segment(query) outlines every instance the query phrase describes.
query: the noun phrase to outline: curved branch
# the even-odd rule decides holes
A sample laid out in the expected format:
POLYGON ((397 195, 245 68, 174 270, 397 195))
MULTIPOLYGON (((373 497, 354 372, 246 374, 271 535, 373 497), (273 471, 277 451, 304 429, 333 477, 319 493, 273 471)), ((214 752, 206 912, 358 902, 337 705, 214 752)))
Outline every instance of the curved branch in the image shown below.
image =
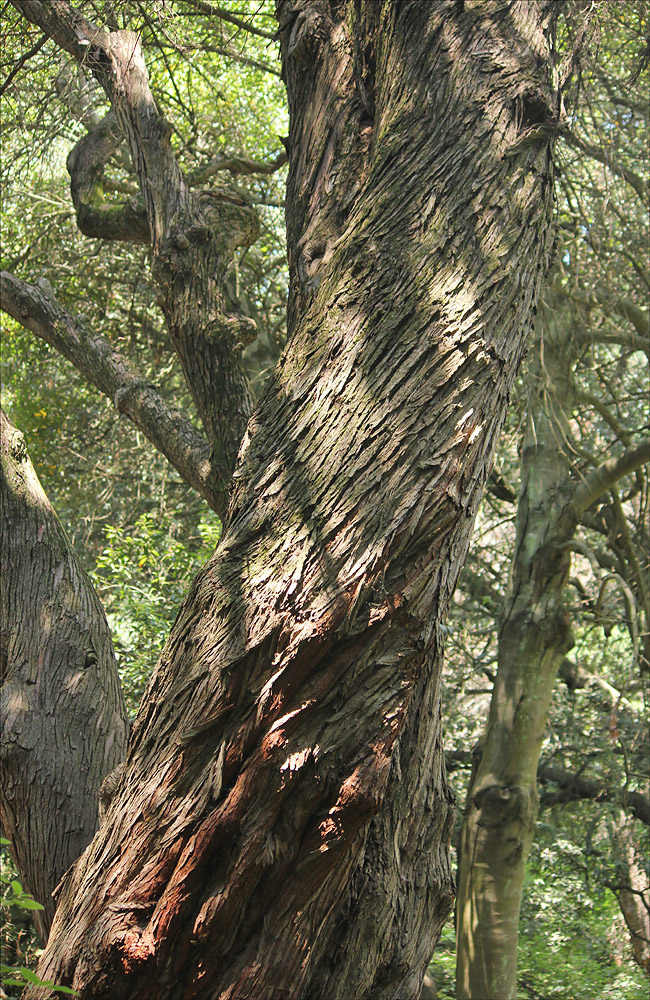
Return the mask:
POLYGON ((225 156, 216 157, 203 167, 199 168, 187 176, 188 183, 193 186, 202 184, 215 174, 221 171, 228 171, 232 174, 243 175, 269 175, 277 171, 288 162, 288 155, 284 150, 271 161, 259 161, 237 156, 225 156))
POLYGON ((105 201, 104 167, 113 153, 117 150, 124 140, 114 112, 110 111, 79 140, 68 155, 67 168, 71 178, 70 188, 79 230, 88 237, 148 244, 151 238, 147 216, 142 202, 132 197, 122 204, 109 203, 105 201))
POLYGON ((552 782, 558 786, 558 791, 544 791, 540 798, 540 805, 545 806, 576 801, 580 799, 618 803, 646 825, 650 826, 650 801, 648 797, 638 792, 615 788, 600 781, 571 773, 552 765, 540 764, 538 768, 538 780, 545 782, 552 782))
MULTIPOLYGON (((537 782, 552 782, 560 787, 557 792, 543 791, 539 804, 546 806, 585 799, 604 802, 616 802, 646 825, 650 825, 650 801, 648 797, 639 792, 615 788, 596 779, 591 779, 564 770, 553 765, 539 763, 537 771, 537 782)), ((451 772, 458 769, 471 770, 474 762, 473 752, 456 750, 445 752, 447 770, 451 772)))
POLYGON ((159 289, 158 301, 168 325, 170 335, 219 468, 232 471, 252 406, 250 387, 241 362, 242 347, 257 333, 241 316, 228 314, 225 303, 225 278, 237 247, 250 245, 257 237, 260 223, 252 206, 226 197, 195 193, 188 187, 170 143, 171 125, 160 115, 152 95, 138 34, 129 30, 105 31, 91 22, 65 0, 11 0, 14 6, 93 73, 109 98, 119 126, 126 139, 144 203, 152 244, 152 275, 159 289))
POLYGON ((622 455, 612 458, 591 471, 577 487, 574 493, 571 505, 576 518, 604 493, 612 488, 619 479, 635 470, 650 460, 650 438, 647 438, 634 447, 627 449, 622 455))
POLYGON ((226 474, 213 466, 208 443, 184 416, 168 405, 157 389, 136 372, 105 338, 91 331, 83 319, 68 312, 56 301, 46 281, 40 282, 38 287, 27 283, 4 271, 0 275, 1 308, 25 327, 52 346, 71 362, 87 379, 112 400, 118 412, 126 415, 170 462, 188 484, 197 490, 217 513, 223 514, 226 495, 226 474))

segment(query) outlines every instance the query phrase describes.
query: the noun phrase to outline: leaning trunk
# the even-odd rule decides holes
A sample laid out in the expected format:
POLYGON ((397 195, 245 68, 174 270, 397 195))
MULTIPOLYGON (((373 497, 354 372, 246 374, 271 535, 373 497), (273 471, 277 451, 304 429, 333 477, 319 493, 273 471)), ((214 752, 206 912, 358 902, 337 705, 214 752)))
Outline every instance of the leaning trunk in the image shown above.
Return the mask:
POLYGON ((539 4, 283 2, 279 3, 280 33, 291 114, 287 220, 290 267, 289 344, 243 440, 222 542, 193 585, 141 706, 116 791, 96 839, 68 877, 40 974, 77 988, 82 998, 312 1000, 414 998, 453 895, 448 853, 451 812, 441 753, 439 682, 442 655, 441 622, 462 563, 550 249, 551 175, 549 127, 530 137, 530 121, 554 120, 558 99, 549 86, 549 45, 539 4))
POLYGON ((39 936, 46 940, 55 909, 52 893, 67 869, 77 859, 97 829, 100 784, 124 756, 127 733, 126 713, 106 618, 90 581, 82 570, 29 460, 22 437, 0 410, 1 429, 0 474, 1 531, 0 536, 0 663, 2 746, 0 757, 0 825, 11 846, 23 882, 45 909, 34 913, 39 936))

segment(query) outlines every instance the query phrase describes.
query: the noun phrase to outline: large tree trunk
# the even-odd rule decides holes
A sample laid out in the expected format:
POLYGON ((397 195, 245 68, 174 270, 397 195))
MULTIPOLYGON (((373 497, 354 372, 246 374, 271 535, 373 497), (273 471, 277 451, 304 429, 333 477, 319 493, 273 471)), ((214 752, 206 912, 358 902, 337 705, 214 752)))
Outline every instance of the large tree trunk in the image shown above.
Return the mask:
POLYGON ((67 878, 40 974, 77 988, 82 998, 305 1000, 414 999, 453 894, 448 855, 451 811, 441 752, 440 713, 441 621, 461 567, 540 283, 550 260, 551 171, 550 138, 560 99, 551 87, 548 29, 558 5, 541 3, 281 1, 277 7, 291 114, 287 222, 290 263, 289 346, 248 428, 235 476, 229 514, 218 552, 200 573, 177 621, 139 712, 113 800, 96 839, 67 878))
POLYGON ((0 826, 10 842, 22 879, 45 910, 34 912, 38 932, 45 941, 56 908, 52 893, 66 871, 90 841, 98 825, 99 792, 103 779, 120 763, 126 747, 127 729, 126 713, 107 622, 89 578, 84 574, 30 463, 22 437, 0 409, 0 663, 2 746, 0 756, 0 826))

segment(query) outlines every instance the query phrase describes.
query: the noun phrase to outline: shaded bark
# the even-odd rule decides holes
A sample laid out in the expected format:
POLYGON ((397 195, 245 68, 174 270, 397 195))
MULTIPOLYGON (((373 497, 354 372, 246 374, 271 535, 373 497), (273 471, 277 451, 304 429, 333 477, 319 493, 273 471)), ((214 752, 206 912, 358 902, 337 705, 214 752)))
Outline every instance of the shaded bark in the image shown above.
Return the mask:
POLYGON ((39 933, 45 941, 56 907, 51 895, 64 873, 88 844, 97 828, 100 784, 122 759, 127 739, 126 713, 106 619, 91 582, 83 572, 29 461, 22 437, 0 410, 0 497, 2 530, 0 536, 0 664, 2 743, 0 755, 0 822, 26 886, 46 909, 33 913, 39 933))
POLYGON ((68 877, 39 974, 79 989, 82 998, 307 998, 311 1000, 415 998, 453 895, 448 850, 452 819, 440 734, 441 621, 461 568, 538 290, 551 256, 551 130, 511 151, 523 128, 558 114, 545 31, 557 4, 362 3, 316 0, 277 5, 290 109, 287 223, 290 266, 289 345, 248 428, 235 474, 229 514, 218 552, 200 573, 178 618, 139 712, 123 767, 99 834, 68 877))

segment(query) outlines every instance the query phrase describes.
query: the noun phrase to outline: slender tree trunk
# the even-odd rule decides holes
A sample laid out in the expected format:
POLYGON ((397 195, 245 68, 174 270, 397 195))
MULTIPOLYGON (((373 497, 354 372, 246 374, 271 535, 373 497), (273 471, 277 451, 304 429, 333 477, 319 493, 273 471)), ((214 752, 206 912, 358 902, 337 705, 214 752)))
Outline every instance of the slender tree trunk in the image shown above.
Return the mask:
POLYGON ((538 808, 537 771, 556 675, 573 643, 569 616, 564 606, 564 591, 571 563, 571 542, 582 512, 626 473, 646 461, 650 450, 647 440, 592 470, 581 482, 571 475, 569 420, 573 404, 572 368, 579 343, 566 319, 546 309, 529 376, 528 424, 523 446, 516 537, 509 590, 499 628, 498 667, 486 730, 480 742, 467 798, 460 841, 457 910, 457 995, 460 1000, 509 1000, 516 997, 518 928, 525 870, 533 838, 538 808))
POLYGON ((99 834, 67 878, 40 974, 79 989, 82 998, 305 1000, 414 999, 453 894, 448 855, 451 815, 440 736, 441 621, 461 568, 538 290, 549 263, 552 178, 549 126, 529 135, 531 122, 555 122, 559 99, 550 86, 549 23, 558 5, 539 3, 281 1, 277 6, 291 115, 287 223, 290 266, 289 345, 243 439, 224 536, 216 555, 197 576, 139 711, 124 766, 99 834))
POLYGON ((0 410, 0 495, 1 517, 0 552, 0 664, 2 745, 0 755, 0 826, 10 842, 24 884, 46 909, 34 913, 38 931, 45 941, 56 907, 51 895, 64 873, 89 843, 98 825, 99 792, 101 783, 123 758, 127 734, 126 712, 105 616, 91 583, 83 572, 29 461, 22 437, 0 410))
POLYGON ((568 477, 569 457, 558 441, 571 406, 571 360, 563 329, 553 329, 550 314, 543 326, 543 351, 539 341, 529 375, 528 425, 522 452, 521 487, 517 516, 517 531, 510 589, 500 624, 497 675, 491 700, 489 718, 469 788, 460 844, 457 910, 457 996, 466 1000, 507 1000, 516 996, 518 925, 525 867, 533 838, 538 805, 537 769, 556 673, 573 640, 561 601, 570 564, 570 553, 560 547, 566 539, 558 536, 558 514, 567 504, 560 490, 568 477))
POLYGON ((650 976, 650 878, 634 830, 634 824, 622 810, 614 826, 614 839, 617 855, 617 873, 615 881, 610 887, 616 896, 630 936, 632 954, 636 962, 646 975, 650 976))

